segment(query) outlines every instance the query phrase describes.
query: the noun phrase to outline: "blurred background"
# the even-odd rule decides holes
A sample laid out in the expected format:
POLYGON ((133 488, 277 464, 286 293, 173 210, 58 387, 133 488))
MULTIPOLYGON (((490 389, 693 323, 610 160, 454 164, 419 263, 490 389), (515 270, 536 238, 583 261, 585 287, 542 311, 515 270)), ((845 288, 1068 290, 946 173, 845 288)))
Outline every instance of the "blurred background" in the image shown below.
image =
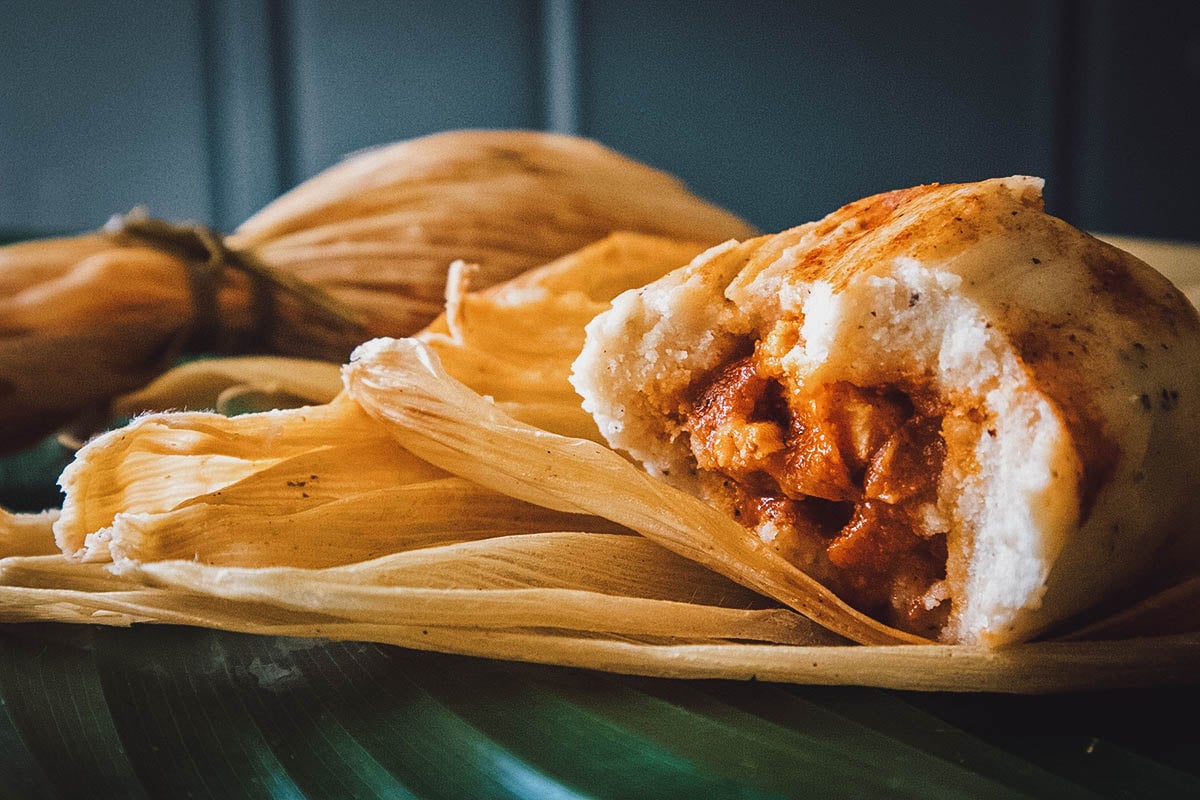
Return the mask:
POLYGON ((1046 177, 1049 210, 1089 230, 1200 241, 1200 166, 1194 149, 1200 132, 1200 3, 1192 1, 1011 0, 1005 3, 765 2, 594 0, 0 0, 0 238, 9 239, 94 228, 138 203, 167 219, 197 219, 228 231, 277 195, 356 150, 454 127, 542 128, 585 135, 680 177, 694 190, 770 232, 809 220, 864 194, 920 183, 1028 173, 1046 177))

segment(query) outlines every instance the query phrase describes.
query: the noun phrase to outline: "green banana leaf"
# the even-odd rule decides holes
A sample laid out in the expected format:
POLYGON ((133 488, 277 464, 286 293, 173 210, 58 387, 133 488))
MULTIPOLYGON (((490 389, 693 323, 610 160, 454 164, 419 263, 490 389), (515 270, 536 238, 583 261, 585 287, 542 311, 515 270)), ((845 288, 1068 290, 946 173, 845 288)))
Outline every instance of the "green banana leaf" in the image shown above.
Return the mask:
POLYGON ((1200 690, 1144 690, 1031 697, 909 693, 850 687, 804 687, 761 683, 651 679, 428 653, 372 644, 264 637, 168 626, 122 629, 48 624, 0 625, 0 798, 529 798, 1054 797, 1200 797, 1200 739, 1194 726, 1200 690))

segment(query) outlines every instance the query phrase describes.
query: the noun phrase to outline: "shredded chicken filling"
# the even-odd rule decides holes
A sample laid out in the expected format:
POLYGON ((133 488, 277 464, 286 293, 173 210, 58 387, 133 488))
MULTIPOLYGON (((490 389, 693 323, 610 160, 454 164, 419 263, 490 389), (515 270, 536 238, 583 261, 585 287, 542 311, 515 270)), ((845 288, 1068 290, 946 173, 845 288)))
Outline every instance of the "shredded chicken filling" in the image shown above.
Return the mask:
POLYGON ((839 382, 801 393, 790 390, 780 378, 774 361, 761 346, 754 354, 730 364, 697 392, 685 416, 692 449, 700 468, 721 478, 738 518, 802 568, 822 580, 855 607, 898 628, 933 637, 945 623, 951 604, 945 596, 946 532, 936 508, 936 489, 946 451, 941 432, 942 415, 932 394, 839 382))

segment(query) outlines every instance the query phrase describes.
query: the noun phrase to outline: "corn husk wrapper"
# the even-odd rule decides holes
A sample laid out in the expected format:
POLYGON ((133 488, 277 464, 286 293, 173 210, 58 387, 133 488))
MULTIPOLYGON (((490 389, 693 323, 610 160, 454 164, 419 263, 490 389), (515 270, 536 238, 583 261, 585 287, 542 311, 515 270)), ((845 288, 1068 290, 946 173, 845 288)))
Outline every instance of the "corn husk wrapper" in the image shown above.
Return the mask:
POLYGON ((58 510, 49 510, 34 514, 14 514, 0 507, 0 558, 7 556, 35 556, 61 553, 53 540, 52 527, 59 516, 58 510))
POLYGON ((278 356, 245 356, 240 357, 208 358, 187 362, 164 373, 144 387, 115 399, 112 406, 115 415, 130 417, 150 411, 187 410, 213 410, 226 415, 329 403, 342 389, 339 365, 324 361, 278 356))
POLYGON ((441 467, 531 503, 569 512, 604 516, 637 531, 692 560, 737 576, 738 581, 778 598, 835 632, 859 642, 877 644, 920 641, 915 637, 892 630, 850 608, 826 588, 787 562, 730 518, 705 503, 646 475, 612 450, 591 441, 558 435, 513 419, 445 372, 431 348, 416 340, 374 340, 359 347, 344 372, 349 396, 385 425, 405 448, 441 467))
MULTIPOLYGON (((775 574, 740 528, 696 501, 655 482, 596 442, 572 435, 567 393, 548 384, 565 379, 571 357, 528 353, 503 361, 505 347, 487 332, 520 317, 530 337, 554 329, 573 307, 581 320, 604 302, 576 286, 614 254, 591 255, 546 268, 563 282, 551 291, 532 275, 522 292, 497 289, 453 296, 450 313, 415 340, 373 342, 346 368, 347 392, 329 404, 225 419, 215 414, 152 414, 87 446, 64 478, 69 500, 54 528, 65 550, 83 561, 56 554, 0 558, 0 611, 6 619, 55 619, 115 623, 169 622, 256 633, 368 640, 442 651, 652 675, 859 684, 926 690, 1034 692, 1191 682, 1200 674, 1200 638, 1184 624, 1177 635, 1158 635, 1150 602, 1121 623, 1139 639, 1034 643, 1000 650, 916 643, 859 615, 792 570, 775 574), (458 512, 436 517, 437 500, 456 493, 481 511, 465 534, 458 512), (533 426, 530 419, 567 420, 556 430, 533 426), (373 558, 366 550, 382 545, 393 552, 373 558), (178 491, 166 475, 187 477, 178 491), (876 644, 849 645, 846 637, 876 644)), ((21 529, 49 535, 44 519, 24 521, 21 529)), ((1188 606, 1177 597, 1161 608, 1188 606)))
POLYGON ((529 131, 453 131, 364 152, 329 169, 277 199, 222 240, 211 231, 189 228, 185 244, 149 248, 127 233, 137 226, 122 222, 118 238, 96 234, 0 247, 0 452, 13 451, 90 412, 102 421, 107 400, 145 385, 187 351, 260 352, 344 362, 354 345, 375 335, 412 335, 441 311, 447 266, 458 258, 477 265, 476 286, 497 283, 623 229, 713 244, 752 231, 744 222, 692 195, 678 180, 585 139, 529 131), (237 253, 252 269, 231 268, 204 247, 237 253), (199 247, 201 255, 180 256, 180 251, 199 247), (256 285, 270 296, 269 303, 256 294, 256 285))
POLYGON ((400 449, 356 404, 344 399, 325 406, 260 413, 233 418, 199 412, 147 416, 88 445, 62 476, 67 499, 53 531, 60 549, 73 558, 93 562, 113 559, 138 562, 183 558, 225 565, 321 567, 354 562, 411 548, 523 532, 554 530, 614 531, 619 527, 600 518, 565 514, 526 504, 450 475, 400 449), (119 487, 109 482, 112 475, 122 476, 119 487))
POLYGON ((636 234, 616 234, 508 282, 477 292, 467 292, 477 277, 473 267, 462 262, 455 263, 448 284, 447 311, 416 337, 435 352, 453 375, 517 419, 561 434, 601 440, 600 434, 568 381, 571 365, 584 344, 584 326, 620 292, 640 286, 684 264, 704 249, 704 245, 636 234))
POLYGON ((124 625, 140 622, 183 624, 260 634, 375 641, 422 649, 666 677, 750 679, 819 684, 856 684, 915 690, 1041 692, 1187 683, 1195 680, 1200 638, 1193 634, 1112 641, 1046 642, 992 651, 975 647, 933 645, 847 646, 784 609, 731 608, 726 604, 749 599, 736 587, 713 582, 720 577, 686 561, 660 562, 670 554, 637 537, 608 534, 551 533, 504 538, 506 560, 480 546, 471 554, 463 544, 401 554, 340 569, 230 568, 185 561, 147 562, 116 576, 103 565, 68 562, 61 555, 0 558, 0 611, 6 620, 42 620, 124 625), (572 588, 545 591, 546 583, 566 578, 572 588), (682 587, 660 577, 700 580, 682 587), (619 575, 619 596, 616 584, 605 584, 604 575, 619 575), (532 620, 553 626, 527 627, 532 620))

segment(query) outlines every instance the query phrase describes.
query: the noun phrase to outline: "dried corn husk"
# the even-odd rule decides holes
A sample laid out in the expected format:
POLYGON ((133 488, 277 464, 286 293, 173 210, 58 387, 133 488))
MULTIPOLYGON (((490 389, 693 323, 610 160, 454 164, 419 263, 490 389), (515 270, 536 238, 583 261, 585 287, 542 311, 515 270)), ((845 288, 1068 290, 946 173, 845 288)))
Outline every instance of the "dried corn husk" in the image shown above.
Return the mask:
POLYGON ((571 365, 583 345, 585 324, 606 308, 617 293, 640 286, 687 262, 705 248, 700 244, 637 234, 622 233, 613 235, 511 281, 477 292, 467 292, 467 284, 476 278, 470 266, 458 261, 452 273, 446 312, 416 336, 436 353, 454 376, 516 418, 545 429, 572 436, 601 439, 591 416, 582 410, 578 396, 568 381, 571 365))
MULTIPOLYGON (((326 405, 226 419, 212 414, 154 414, 88 444, 64 478, 69 498, 55 529, 68 552, 96 559, 116 557, 116 573, 104 563, 41 555, 0 558, 0 614, 5 618, 123 623, 158 621, 256 633, 370 640, 419 648, 661 676, 743 678, 811 683, 847 683, 930 690, 1034 692, 1192 682, 1200 672, 1200 638, 1193 632, 1112 642, 1044 642, 999 650, 923 644, 846 645, 836 631, 870 642, 911 642, 844 607, 799 575, 768 575, 775 567, 733 541, 729 520, 655 482, 593 441, 565 436, 575 427, 565 386, 569 347, 530 348, 509 358, 499 329, 524 320, 521 337, 578 336, 564 318, 586 318, 624 283, 603 289, 586 289, 604 262, 643 247, 673 259, 644 237, 616 238, 519 280, 515 285, 474 293, 451 291, 451 312, 414 340, 373 342, 346 369, 348 391, 326 405), (309 506, 299 483, 315 474, 326 491, 309 506), (829 630, 738 583, 775 595, 833 629, 829 630), (438 500, 469 498, 450 513, 438 517, 438 500), (550 417, 564 423, 554 432, 525 423, 550 417), (464 505, 479 510, 466 536, 457 522, 472 519, 464 505), (187 487, 175 492, 166 475, 186 476, 187 487), (382 541, 394 552, 374 558, 382 541), (487 386, 497 400, 471 390, 487 386), (735 584, 704 563, 737 577, 735 584)), ((1153 611, 1125 630, 1153 632, 1153 611)), ((47 534, 45 519, 26 528, 47 534)))
POLYGON ((613 531, 617 526, 602 519, 564 514, 525 504, 449 475, 400 449, 352 402, 344 400, 329 405, 228 418, 216 414, 190 413, 144 416, 117 434, 99 438, 84 448, 62 479, 68 497, 54 531, 63 553, 85 561, 190 559, 214 564, 319 567, 348 563, 433 544, 544 530, 613 531))
POLYGON ((676 179, 588 141, 561 135, 523 131, 455 131, 364 152, 324 172, 271 203, 225 239, 196 226, 178 229, 133 217, 118 224, 112 236, 96 234, 0 247, 0 452, 15 450, 119 395, 145 385, 187 349, 234 352, 242 349, 343 362, 354 345, 374 335, 411 335, 440 311, 447 265, 459 258, 479 266, 473 280, 478 287, 498 282, 622 229, 711 243, 748 234, 747 224, 690 194, 676 179))
POLYGON ((59 516, 58 510, 50 510, 34 514, 14 514, 0 508, 0 558, 11 556, 39 556, 59 553, 59 549, 53 541, 52 526, 59 516))
POLYGON ((1049 642, 992 650, 977 647, 932 645, 848 646, 791 612, 763 605, 764 600, 636 536, 552 532, 409 551, 337 569, 233 568, 186 561, 143 562, 118 575, 101 564, 70 562, 60 555, 0 558, 0 618, 10 621, 54 621, 128 625, 139 621, 183 624, 262 634, 376 641, 423 649, 667 677, 748 679, 824 684, 848 683, 915 690, 1037 692, 1162 685, 1195 681, 1200 639, 1195 633, 1111 641, 1049 642))
POLYGON ((278 356, 245 356, 241 357, 209 358, 187 362, 166 372, 141 389, 115 399, 112 406, 115 415, 132 417, 147 411, 184 410, 214 410, 226 415, 326 403, 332 400, 341 390, 340 367, 330 362, 278 356))
POLYGON ((515 420, 445 372, 435 354, 419 340, 374 340, 359 347, 344 372, 349 396, 373 416, 381 420, 402 445, 425 460, 491 488, 535 504, 568 512, 603 516, 639 532, 670 549, 782 601, 831 630, 856 642, 875 644, 912 643, 921 639, 889 628, 857 612, 755 537, 749 537, 737 522, 703 502, 645 474, 615 452, 594 442, 558 435, 515 420))

